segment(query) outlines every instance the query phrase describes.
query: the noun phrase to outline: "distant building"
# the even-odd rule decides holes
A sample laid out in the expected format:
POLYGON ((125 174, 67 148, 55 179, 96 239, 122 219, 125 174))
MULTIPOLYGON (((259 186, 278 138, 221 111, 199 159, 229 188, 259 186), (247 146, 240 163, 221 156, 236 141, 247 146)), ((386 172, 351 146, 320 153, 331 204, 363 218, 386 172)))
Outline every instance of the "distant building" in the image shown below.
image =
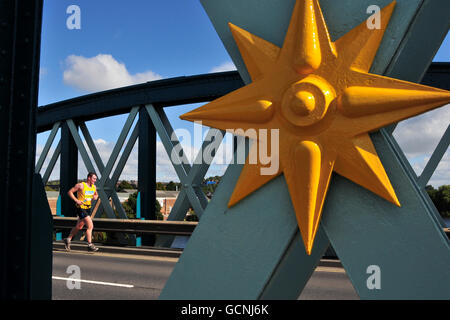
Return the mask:
POLYGON ((179 193, 179 191, 169 191, 157 190, 156 193, 156 199, 159 203, 161 207, 161 213, 163 214, 164 220, 168 220, 167 219, 174 205, 179 193))
POLYGON ((48 201, 52 214, 52 215, 56 215, 57 211, 57 201, 59 194, 59 192, 55 191, 46 191, 48 201))

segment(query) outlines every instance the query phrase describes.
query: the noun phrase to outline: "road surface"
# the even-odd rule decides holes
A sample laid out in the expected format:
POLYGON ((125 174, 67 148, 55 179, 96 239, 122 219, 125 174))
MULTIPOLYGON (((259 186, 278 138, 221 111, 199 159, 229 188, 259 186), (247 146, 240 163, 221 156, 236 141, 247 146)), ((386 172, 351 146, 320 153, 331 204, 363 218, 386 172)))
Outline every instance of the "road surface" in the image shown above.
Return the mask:
MULTIPOLYGON (((94 300, 98 299, 107 300, 150 300, 157 299, 178 260, 174 258, 152 257, 100 253, 74 252, 68 253, 60 251, 54 251, 53 260, 53 280, 52 284, 54 300, 94 300), (81 279, 73 282, 73 277, 81 279)), ((304 299, 359 299, 343 268, 319 266, 316 270, 299 298, 304 299)))

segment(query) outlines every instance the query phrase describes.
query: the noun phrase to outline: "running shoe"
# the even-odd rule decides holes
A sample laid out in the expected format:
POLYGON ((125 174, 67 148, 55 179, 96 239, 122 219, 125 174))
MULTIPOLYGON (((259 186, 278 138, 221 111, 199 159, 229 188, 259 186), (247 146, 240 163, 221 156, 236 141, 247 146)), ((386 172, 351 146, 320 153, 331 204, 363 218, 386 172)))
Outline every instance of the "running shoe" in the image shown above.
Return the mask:
POLYGON ((96 247, 91 243, 92 244, 88 244, 88 251, 91 252, 97 252, 99 249, 96 247))
POLYGON ((65 246, 66 251, 70 251, 70 245, 71 241, 69 239, 65 238, 64 237, 63 242, 65 246))

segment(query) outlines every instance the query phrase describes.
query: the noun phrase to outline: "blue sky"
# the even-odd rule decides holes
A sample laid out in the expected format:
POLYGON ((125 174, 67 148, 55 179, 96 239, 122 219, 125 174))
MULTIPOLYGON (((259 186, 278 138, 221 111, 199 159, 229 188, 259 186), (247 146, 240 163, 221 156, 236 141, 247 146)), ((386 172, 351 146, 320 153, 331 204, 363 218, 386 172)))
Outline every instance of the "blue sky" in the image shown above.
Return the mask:
MULTIPOLYGON (((234 68, 230 58, 198 0, 175 0, 155 1, 131 0, 127 1, 83 0, 76 1, 56 0, 45 0, 43 22, 39 100, 39 106, 114 87, 128 85, 150 80, 205 73, 234 68), (65 12, 70 5, 78 5, 81 10, 81 30, 69 30, 66 25, 66 21, 70 15, 65 12), (96 71, 106 67, 106 76, 96 71)), ((119 134, 126 116, 118 116, 107 119, 92 121, 87 124, 94 139, 105 144, 105 155, 111 149, 119 134)), ((197 106, 191 105, 165 109, 174 128, 186 128, 192 131, 192 124, 178 119, 179 115, 197 106)), ((448 35, 434 61, 450 61, 450 36, 448 35)), ((44 145, 48 134, 38 134, 38 148, 44 145)), ((170 175, 159 177, 168 181, 170 175)))
POLYGON ((198 1, 175 0, 157 1, 129 1, 125 2, 100 0, 86 1, 45 0, 42 40, 41 65, 48 72, 40 84, 39 104, 42 105, 80 95, 86 93, 63 84, 62 77, 66 58, 71 55, 93 57, 99 54, 110 54, 117 60, 125 64, 131 75, 150 70, 166 78, 205 73, 230 59, 201 6, 198 1), (71 4, 77 4, 81 10, 81 30, 70 30, 66 28, 66 8, 71 4))
MULTIPOLYGON (((206 73, 231 61, 218 36, 215 32, 199 1, 172 0, 162 1, 136 1, 126 2, 98 0, 94 1, 76 1, 46 0, 44 9, 41 59, 42 68, 39 95, 39 106, 101 90, 83 90, 76 86, 65 83, 63 77, 64 71, 68 69, 67 58, 72 55, 92 58, 101 54, 111 55, 114 60, 125 65, 130 75, 151 71, 163 78, 206 73), (77 4, 81 10, 81 30, 69 30, 66 26, 66 20, 70 15, 65 12, 70 4, 77 4)), ((116 140, 115 131, 110 135, 111 130, 105 130, 106 121, 95 121, 90 125, 94 137, 110 140, 116 140)), ((172 118, 184 112, 187 108, 173 108, 167 113, 172 118)), ((123 116, 109 119, 107 126, 111 127, 111 121, 119 126, 125 121, 123 116)), ((175 119, 174 127, 184 126, 181 120, 175 119)))
MULTIPOLYGON (((86 69, 101 62, 111 69, 122 66, 122 71, 113 74, 112 78, 128 78, 128 82, 119 82, 119 86, 128 85, 150 80, 188 75, 202 74, 214 71, 227 70, 235 68, 202 7, 199 1, 172 0, 164 1, 136 1, 126 2, 97 0, 93 1, 76 1, 46 0, 44 7, 41 54, 41 69, 39 99, 39 106, 110 88, 111 84, 103 84, 102 74, 97 80, 96 75, 81 72, 78 66, 86 69), (81 30, 69 30, 65 24, 70 15, 66 13, 67 8, 74 4, 81 8, 81 30)), ((92 121, 87 124, 94 140, 104 140, 111 149, 116 140, 127 116, 117 116, 107 119, 92 121)), ((192 124, 179 119, 178 116, 199 105, 190 105, 165 109, 174 128, 186 128, 192 131, 192 124)), ((38 135, 38 147, 44 145, 49 133, 38 135)))

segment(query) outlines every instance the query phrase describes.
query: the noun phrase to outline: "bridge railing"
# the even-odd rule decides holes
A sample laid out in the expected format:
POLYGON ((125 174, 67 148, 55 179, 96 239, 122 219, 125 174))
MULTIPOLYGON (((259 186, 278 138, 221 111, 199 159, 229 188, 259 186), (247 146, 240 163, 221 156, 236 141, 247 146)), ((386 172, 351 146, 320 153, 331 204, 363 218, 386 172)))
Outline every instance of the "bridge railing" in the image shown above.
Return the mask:
MULTIPOLYGON (((169 235, 188 236, 192 235, 193 232, 198 223, 196 222, 172 221, 141 220, 133 219, 110 219, 100 218, 96 219, 94 218, 95 231, 104 232, 119 232, 139 235, 152 234, 169 235)), ((59 231, 62 229, 72 229, 75 225, 78 218, 70 217, 64 217, 54 216, 53 220, 54 230, 59 231)))
MULTIPOLYGON (((99 218, 97 219, 93 219, 95 227, 95 231, 106 232, 119 232, 140 235, 149 234, 170 235, 187 236, 191 236, 199 222, 171 221, 141 220, 133 219, 111 219, 99 218)), ((54 216, 53 221, 54 229, 58 231, 62 229, 71 229, 76 224, 77 218, 54 216)), ((444 231, 450 239, 450 228, 444 228, 444 231)))

